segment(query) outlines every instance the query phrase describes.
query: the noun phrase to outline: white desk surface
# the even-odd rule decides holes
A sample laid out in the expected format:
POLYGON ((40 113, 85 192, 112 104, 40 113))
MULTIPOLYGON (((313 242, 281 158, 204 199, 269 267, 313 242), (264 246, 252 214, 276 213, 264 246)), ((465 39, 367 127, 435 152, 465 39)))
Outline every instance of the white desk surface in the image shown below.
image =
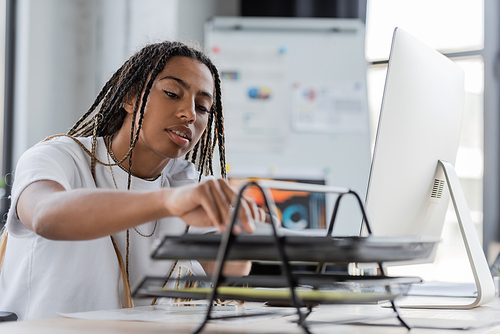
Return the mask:
MULTIPOLYGON (((27 333, 46 334, 56 334, 61 333, 68 334, 87 333, 102 334, 135 333, 189 333, 196 328, 197 323, 160 323, 128 321, 94 320, 85 320, 65 318, 54 318, 49 319, 21 322, 10 322, 0 323, 0 334, 23 334, 27 333)), ((401 309, 401 314, 407 322, 422 325, 439 325, 448 327, 472 325, 477 326, 497 323, 497 325, 467 330, 442 330, 414 328, 410 333, 446 333, 450 334, 459 333, 500 333, 500 298, 496 297, 491 303, 471 310, 429 310, 401 309)), ((201 333, 305 333, 302 329, 290 320, 296 319, 296 315, 246 324, 240 324, 234 325, 208 323, 201 333)), ((330 320, 390 313, 391 309, 382 308, 378 305, 331 305, 319 307, 309 316, 307 320, 330 320)), ((378 334, 409 333, 404 327, 395 326, 319 325, 309 327, 312 333, 374 333, 378 334)))

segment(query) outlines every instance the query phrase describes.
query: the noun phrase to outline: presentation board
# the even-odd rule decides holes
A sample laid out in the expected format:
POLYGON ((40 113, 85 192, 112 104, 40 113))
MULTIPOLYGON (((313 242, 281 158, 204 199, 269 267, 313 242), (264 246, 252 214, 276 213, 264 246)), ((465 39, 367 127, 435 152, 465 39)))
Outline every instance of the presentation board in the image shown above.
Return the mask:
MULTIPOLYGON (((205 47, 221 74, 225 120, 226 144, 226 155, 229 178, 253 177, 307 181, 335 186, 348 187, 365 196, 371 162, 369 123, 366 82, 367 63, 364 54, 364 26, 361 21, 353 19, 257 18, 227 17, 217 17, 207 22, 205 28, 205 47)), ((358 235, 362 218, 353 199, 343 199, 342 206, 334 231, 335 235, 358 235)), ((327 218, 333 207, 333 198, 327 196, 326 203, 327 218)), ((296 206, 298 214, 304 211, 296 206)), ((305 218, 296 216, 298 222, 305 218)))

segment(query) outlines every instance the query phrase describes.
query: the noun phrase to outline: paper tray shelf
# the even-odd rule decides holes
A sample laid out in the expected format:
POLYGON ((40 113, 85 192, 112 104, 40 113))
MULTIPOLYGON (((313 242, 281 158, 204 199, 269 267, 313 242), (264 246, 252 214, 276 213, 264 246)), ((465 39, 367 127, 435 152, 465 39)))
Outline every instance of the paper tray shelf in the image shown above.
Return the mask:
MULTIPOLYGON (((352 262, 377 263, 389 261, 407 261, 425 258, 430 255, 438 240, 434 239, 403 237, 378 237, 374 236, 358 237, 283 236, 281 238, 288 261, 327 263, 348 263, 352 262)), ((207 235, 196 235, 187 234, 177 237, 165 237, 152 254, 153 259, 193 259, 205 261, 215 260, 221 243, 222 236, 217 234, 207 235)), ((281 261, 276 247, 274 235, 236 235, 231 250, 227 255, 227 260, 281 261)))
MULTIPOLYGON (((421 279, 417 277, 397 277, 359 276, 355 277, 347 275, 301 273, 293 273, 293 278, 301 286, 309 286, 310 288, 297 289, 298 296, 306 303, 337 304, 365 303, 369 302, 390 301, 407 294, 411 283, 420 283, 421 279), (390 289, 385 289, 389 285, 390 289)), ((287 284, 285 279, 275 276, 251 276, 247 277, 226 277, 223 282, 231 286, 219 286, 217 296, 221 299, 239 300, 261 302, 279 302, 290 301, 290 290, 281 288, 287 284), (244 283, 252 287, 241 287, 244 283)), ((212 288, 206 287, 197 288, 169 289, 161 288, 164 277, 146 277, 135 290, 134 297, 142 298, 151 297, 185 298, 196 299, 209 299, 212 288)), ((191 281, 209 283, 211 280, 205 276, 190 276, 181 278, 181 281, 191 281)))
MULTIPOLYGON (((342 291, 316 290, 305 290, 297 289, 296 292, 298 297, 306 304, 312 303, 329 304, 348 304, 371 303, 383 301, 392 301, 404 294, 392 293, 358 293, 342 291)), ((253 302, 289 302, 291 297, 291 293, 289 289, 273 289, 255 288, 233 287, 218 287, 218 298, 224 300, 241 300, 253 302)), ((197 288, 169 289, 163 288, 156 291, 152 290, 149 296, 174 298, 205 299, 209 299, 213 288, 197 288)))
MULTIPOLYGON (((310 333, 306 319, 315 303, 331 304, 348 303, 359 303, 389 301, 394 311, 391 316, 397 317, 403 326, 409 329, 409 325, 401 318, 394 301, 398 297, 406 294, 411 283, 419 282, 420 278, 395 278, 386 276, 382 262, 407 261, 425 258, 431 254, 438 240, 432 239, 401 237, 377 237, 373 236, 361 198, 355 191, 345 188, 266 181, 266 183, 250 181, 241 188, 231 217, 231 221, 224 234, 200 235, 188 234, 178 237, 165 237, 156 248, 152 255, 153 259, 198 260, 216 261, 216 268, 208 287, 177 289, 165 289, 165 278, 147 277, 135 291, 134 297, 160 297, 206 299, 210 301, 225 299, 287 303, 295 308, 299 324, 306 333, 310 333), (295 190, 338 194, 333 210, 328 231, 321 236, 300 236, 284 235, 278 232, 278 224, 272 210, 274 203, 270 195, 270 188, 286 190, 295 190), (233 230, 236 223, 244 190, 250 186, 255 186, 260 190, 264 198, 264 206, 270 215, 271 225, 270 235, 234 235, 233 230), (358 202, 369 237, 332 237, 333 226, 338 212, 340 201, 344 195, 354 196, 358 202), (230 260, 278 261, 281 267, 281 275, 272 277, 251 277, 241 278, 225 277, 222 272, 225 262, 230 260), (353 263, 351 262, 377 263, 380 275, 365 279, 354 276, 321 273, 325 263, 353 263), (317 272, 322 274, 306 274, 292 272, 290 262, 310 262, 317 263, 317 272), (243 283, 254 285, 254 288, 227 285, 243 283), (358 284, 357 289, 351 289, 353 284, 358 284), (307 307, 307 311, 303 312, 303 307, 307 307)), ((214 317, 210 314, 214 303, 208 302, 205 319, 193 333, 199 333, 210 320, 224 319, 225 316, 214 317)), ((184 280, 208 281, 206 278, 191 277, 184 280)))

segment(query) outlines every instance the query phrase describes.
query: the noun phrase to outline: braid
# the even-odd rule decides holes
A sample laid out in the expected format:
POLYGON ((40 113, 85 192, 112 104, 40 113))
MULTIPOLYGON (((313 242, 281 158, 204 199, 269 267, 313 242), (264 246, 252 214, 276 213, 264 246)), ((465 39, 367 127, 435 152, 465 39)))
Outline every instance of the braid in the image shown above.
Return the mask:
MULTIPOLYGON (((212 159, 207 159, 207 168, 205 172, 206 175, 213 175, 213 164, 212 159)), ((213 157, 213 146, 212 148, 210 141, 207 145, 208 151, 208 156, 213 157)), ((210 137, 209 139, 211 139, 210 137)))
POLYGON ((97 138, 96 133, 97 129, 97 125, 99 121, 101 114, 99 113, 94 117, 96 125, 94 128, 92 139, 91 154, 91 173, 93 177, 94 181, 96 181, 95 167, 96 161, 96 148, 97 138))
POLYGON ((206 128, 199 141, 200 142, 199 153, 197 168, 197 169, 200 173, 200 177, 199 179, 201 180, 204 165, 206 156, 206 148, 205 150, 206 144, 206 139, 207 135, 211 135, 207 132, 206 128))
POLYGON ((198 158, 198 151, 200 144, 200 142, 201 140, 196 143, 197 144, 193 147, 192 151, 192 155, 191 162, 195 165, 198 158))
POLYGON ((213 111, 216 115, 215 114, 216 119, 215 138, 212 150, 218 142, 219 149, 219 156, 221 172, 221 176, 226 179, 227 175, 226 172, 225 149, 224 122, 223 114, 222 112, 221 87, 220 77, 217 70, 214 65, 211 65, 211 70, 214 77, 216 96, 215 107, 213 111))
POLYGON ((188 161, 190 160, 191 151, 188 151, 185 156, 185 160, 188 161))
MULTIPOLYGON (((205 175, 213 175, 213 172, 212 159, 211 159, 213 151, 211 146, 212 136, 208 135, 207 136, 205 145, 206 155, 206 156, 210 157, 208 160, 207 167, 205 171, 205 175)), ((213 114, 210 114, 208 121, 206 132, 210 134, 212 132, 213 114)))

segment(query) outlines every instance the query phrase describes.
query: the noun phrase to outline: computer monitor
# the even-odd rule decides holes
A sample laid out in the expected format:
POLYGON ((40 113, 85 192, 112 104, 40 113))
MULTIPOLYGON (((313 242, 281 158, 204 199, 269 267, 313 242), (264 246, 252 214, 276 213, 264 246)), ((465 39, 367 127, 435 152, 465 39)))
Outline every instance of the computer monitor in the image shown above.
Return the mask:
MULTIPOLYGON (((395 236, 404 235, 434 237, 440 238, 450 197, 443 172, 438 166, 438 160, 444 160, 454 164, 459 144, 465 91, 463 70, 448 58, 418 40, 402 29, 396 28, 393 38, 371 168, 366 200, 366 208, 374 236, 395 236)), ((435 251, 430 257, 419 262, 433 262, 435 251)))
MULTIPOLYGON (((400 307, 468 309, 487 303, 495 297, 494 284, 457 175, 453 166, 459 144, 464 98, 464 73, 454 62, 419 41, 398 27, 394 33, 369 181, 366 203, 368 217, 374 236, 420 236, 440 238, 450 197, 452 201, 476 286, 476 296, 469 298, 458 298, 436 299, 431 303, 427 297, 419 300, 414 297, 399 303, 400 307)), ((419 263, 434 261, 435 249, 432 255, 419 263)))

